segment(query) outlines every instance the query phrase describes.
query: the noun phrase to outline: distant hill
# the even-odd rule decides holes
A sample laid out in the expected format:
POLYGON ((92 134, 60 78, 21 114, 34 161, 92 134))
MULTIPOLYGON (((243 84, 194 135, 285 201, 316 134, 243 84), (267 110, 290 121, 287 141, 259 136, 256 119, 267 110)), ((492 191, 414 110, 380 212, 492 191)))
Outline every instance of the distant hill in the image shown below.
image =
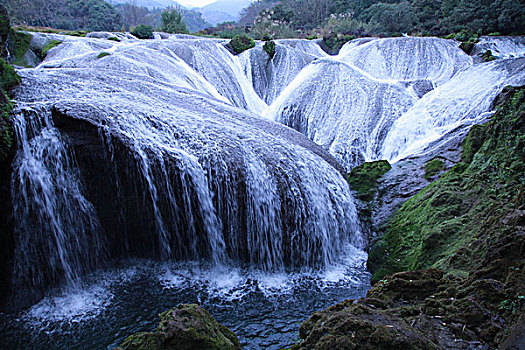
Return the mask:
POLYGON ((239 15, 242 9, 248 7, 251 2, 250 0, 218 0, 218 1, 200 8, 196 9, 202 13, 204 19, 208 22, 214 25, 224 22, 229 21, 236 21, 239 19, 239 15))

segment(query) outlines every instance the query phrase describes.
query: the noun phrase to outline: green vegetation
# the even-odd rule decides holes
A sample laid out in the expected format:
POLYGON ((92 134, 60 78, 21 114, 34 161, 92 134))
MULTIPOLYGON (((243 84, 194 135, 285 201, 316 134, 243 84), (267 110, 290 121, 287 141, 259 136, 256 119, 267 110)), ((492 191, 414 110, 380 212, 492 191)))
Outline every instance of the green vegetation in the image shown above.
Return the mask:
POLYGON ((372 246, 368 265, 374 273, 373 281, 377 281, 387 274, 398 271, 435 267, 440 268, 455 276, 465 276, 471 269, 476 268, 493 245, 516 232, 513 226, 513 215, 518 215, 525 202, 525 88, 507 90, 506 97, 491 121, 484 125, 473 128, 463 143, 463 162, 458 164, 405 203, 390 220, 384 236, 372 246))
POLYGON ((13 65, 26 66, 28 63, 25 58, 25 56, 29 48, 30 43, 32 39, 32 35, 25 33, 14 31, 11 32, 11 37, 13 41, 14 51, 14 58, 13 65))
POLYGON ((153 39, 153 29, 151 26, 143 25, 139 25, 131 30, 131 34, 135 36, 140 39, 153 39))
POLYGON ((438 158, 435 158, 430 161, 424 166, 425 172, 424 178, 428 180, 435 176, 436 175, 441 171, 444 169, 444 165, 443 161, 438 158))
POLYGON ((106 52, 101 52, 97 55, 97 59, 100 59, 107 56, 111 55, 110 53, 106 52))
POLYGON ((12 66, 2 59, 0 59, 0 89, 7 93, 11 89, 16 86, 21 82, 20 78, 12 66))
POLYGON ((9 120, 9 116, 13 107, 8 96, 8 91, 20 83, 20 79, 13 67, 8 64, 2 59, 0 59, 0 161, 5 160, 9 153, 13 145, 13 131, 12 126, 9 120))
POLYGON ((491 50, 486 50, 481 56, 481 58, 488 62, 492 61, 496 59, 493 55, 491 50))
POLYGON ((236 35, 229 43, 235 54, 239 54, 246 50, 254 47, 255 46, 255 42, 251 37, 244 35, 236 35))
POLYGON ((331 33, 338 35, 354 35, 359 37, 375 35, 386 36, 395 36, 407 33, 414 35, 433 35, 438 36, 465 31, 478 34, 500 33, 505 34, 525 34, 525 2, 518 0, 492 1, 476 0, 449 0, 445 1, 415 0, 311 0, 306 7, 303 0, 261 0, 253 2, 243 13, 240 20, 241 24, 252 24, 255 34, 263 30, 269 31, 276 30, 273 37, 280 38, 279 33, 293 32, 296 37, 322 33, 324 38, 331 33))
POLYGON ((348 181, 352 190, 357 192, 358 198, 363 201, 368 201, 372 200, 375 194, 378 179, 388 171, 391 167, 387 160, 379 160, 381 161, 368 162, 353 168, 348 175, 348 181))
POLYGON ((275 55, 275 42, 272 40, 268 40, 270 41, 266 41, 263 46, 264 51, 269 55, 270 59, 274 59, 273 58, 275 55))
POLYGON ((161 16, 162 25, 160 30, 167 33, 188 33, 186 25, 182 17, 182 14, 180 10, 176 8, 169 8, 162 11, 161 16))
POLYGON ((49 50, 61 44, 63 42, 56 40, 52 40, 44 46, 42 50, 42 59, 46 57, 49 50))
POLYGON ((205 310, 195 304, 180 304, 180 305, 159 315, 160 322, 155 333, 139 333, 129 336, 120 347, 124 350, 144 350, 148 349, 167 350, 175 350, 179 349, 194 350, 208 349, 209 350, 241 350, 240 342, 237 337, 231 330, 220 324, 205 310))
POLYGON ((118 42, 121 41, 116 37, 108 37, 107 40, 118 42))
POLYGON ((337 54, 343 45, 349 41, 355 39, 355 35, 338 35, 335 33, 330 33, 328 36, 324 37, 320 44, 322 49, 329 54, 333 55, 337 54))

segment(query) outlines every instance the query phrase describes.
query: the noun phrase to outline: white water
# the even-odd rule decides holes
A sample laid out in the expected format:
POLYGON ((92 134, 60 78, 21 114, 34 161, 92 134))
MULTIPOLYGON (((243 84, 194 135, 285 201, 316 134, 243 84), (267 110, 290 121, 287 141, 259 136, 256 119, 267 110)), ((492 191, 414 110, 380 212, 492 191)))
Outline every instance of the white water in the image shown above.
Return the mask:
MULTIPOLYGON (((456 128, 483 122, 488 118, 492 100, 507 85, 524 85, 524 60, 501 59, 491 64, 474 64, 472 59, 458 48, 459 42, 434 38, 407 38, 360 39, 346 43, 338 56, 313 62, 302 70, 265 112, 268 118, 279 121, 296 129, 327 149, 348 169, 365 161, 384 159, 394 162, 423 151, 429 144, 438 140, 456 128)), ((511 52, 517 52, 521 38, 500 38, 497 44, 509 57, 511 52)))
POLYGON ((491 50, 493 56, 500 58, 512 58, 521 57, 525 56, 525 36, 508 37, 492 36, 483 36, 479 38, 479 42, 475 46, 473 54, 483 54, 487 50, 491 50))
MULTIPOLYGON (((217 264, 248 263, 265 270, 283 271, 289 268, 326 266, 335 261, 346 243, 362 246, 355 207, 347 184, 335 160, 305 137, 279 124, 265 120, 245 109, 259 109, 260 102, 234 58, 215 40, 169 40, 111 42, 95 39, 76 40, 62 44, 36 69, 20 70, 24 82, 17 93, 18 104, 30 109, 39 106, 52 112, 48 119, 59 118, 65 131, 77 119, 105 136, 88 141, 102 146, 115 164, 100 164, 96 154, 68 154, 62 158, 74 164, 78 155, 84 161, 91 156, 97 167, 115 169, 102 171, 114 174, 103 183, 124 198, 108 198, 118 206, 103 211, 113 210, 114 214, 105 214, 101 230, 83 226, 85 233, 109 242, 103 247, 112 256, 114 250, 125 256, 135 254, 163 259, 209 260, 217 264), (142 228, 126 227, 126 221, 134 220, 135 211, 118 205, 125 203, 128 197, 137 198, 137 205, 144 202, 142 228), (106 240, 103 232, 105 227, 118 228, 120 233, 109 232, 106 240), (120 224, 108 223, 108 216, 124 218, 120 224), (124 186, 130 181, 137 181, 135 186, 124 186), (111 54, 99 59, 101 51, 111 54)), ((79 252, 81 262, 78 266, 64 263, 62 268, 72 269, 74 274, 82 274, 93 267, 83 261, 83 253, 79 252)), ((34 261, 20 253, 17 263, 27 269, 34 261)), ((84 193, 79 183, 79 194, 97 199, 96 188, 87 188, 84 193)), ((102 202, 87 203, 93 220, 97 220, 96 212, 102 202)), ((94 176, 83 164, 78 181, 94 176)), ((32 241, 35 230, 27 230, 24 240, 32 241)), ((32 189, 40 179, 34 177, 25 187, 32 189)), ((38 285, 39 290, 54 282, 47 280, 38 285)), ((16 118, 21 124, 27 117, 21 112, 16 118)), ((23 135, 25 143, 29 143, 33 135, 23 135)), ((74 216, 81 214, 78 209, 69 208, 74 216)), ((74 152, 83 152, 81 142, 74 152)), ((106 259, 98 259, 96 265, 100 266, 106 259)), ((42 269, 55 268, 44 263, 42 269)), ((16 203, 22 207, 30 204, 16 203)))

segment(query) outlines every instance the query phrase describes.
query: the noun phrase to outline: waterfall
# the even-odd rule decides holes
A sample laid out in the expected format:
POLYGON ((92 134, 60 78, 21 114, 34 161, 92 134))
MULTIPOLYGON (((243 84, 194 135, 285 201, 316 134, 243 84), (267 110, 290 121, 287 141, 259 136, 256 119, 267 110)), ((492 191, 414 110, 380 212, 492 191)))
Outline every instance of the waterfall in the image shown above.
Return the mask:
POLYGON ((461 72, 449 81, 426 95, 420 100, 400 118, 396 120, 386 136, 381 153, 382 157, 394 162, 413 154, 421 152, 430 144, 460 126, 466 126, 484 122, 490 115, 490 107, 493 100, 506 85, 522 85, 525 81, 525 59, 512 59, 491 62, 473 66, 461 72))
POLYGON ((24 109, 17 112, 14 123, 19 148, 13 167, 12 184, 16 247, 13 273, 14 279, 14 289, 24 293, 31 293, 37 296, 42 294, 48 286, 64 282, 73 283, 83 274, 107 262, 102 229, 96 215, 96 210, 83 194, 83 187, 77 165, 66 138, 54 127, 48 111, 40 111, 33 109, 24 109))
POLYGON ((417 101, 401 84, 392 84, 375 79, 354 67, 343 62, 332 59, 321 59, 304 69, 271 106, 266 113, 267 117, 293 127, 327 149, 348 169, 365 161, 376 159, 386 133, 394 121, 410 108, 417 101))
MULTIPOLYGON (((20 126, 32 120, 42 120, 42 130, 50 130, 49 135, 61 149, 61 172, 33 172, 31 185, 19 175, 13 177, 13 200, 18 212, 32 216, 34 201, 21 196, 23 189, 49 196, 49 201, 60 204, 71 216, 58 215, 53 211, 60 206, 48 205, 36 223, 24 235, 26 241, 17 243, 16 266, 30 266, 40 259, 51 257, 49 265, 39 266, 42 284, 47 286, 70 281, 113 258, 142 257, 166 260, 196 260, 226 265, 249 264, 267 271, 297 270, 306 267, 322 267, 334 262, 349 244, 362 248, 356 209, 341 167, 333 157, 298 132, 252 113, 254 106, 264 102, 251 99, 256 94, 240 68, 240 63, 216 41, 176 39, 115 42, 87 38, 63 43, 38 68, 19 70, 24 82, 16 92, 20 109, 36 111, 17 116, 20 126), (58 227, 68 227, 79 245, 57 243, 63 248, 48 252, 38 245, 41 254, 21 254, 28 242, 39 240, 50 214, 58 227), (63 254, 60 267, 52 261, 54 252, 63 254), (70 206, 58 195, 76 197, 70 206), (36 184, 45 180, 45 191, 37 191, 36 184), (46 271, 52 271, 59 277, 50 279, 46 271), (206 57, 211 57, 210 68, 205 65, 206 57), (57 176, 69 180, 62 185, 57 176), (99 59, 100 51, 110 53, 99 59), (62 194, 56 186, 66 189, 62 194), (222 77, 214 69, 225 73, 222 77)), ((43 146, 35 132, 20 132, 21 155, 28 145, 43 146)), ((26 161, 15 161, 15 174, 24 174, 26 161)), ((46 167, 47 157, 34 158, 35 167, 46 167)))
MULTIPOLYGON (((301 70, 264 113, 268 118, 281 122, 299 131, 328 150, 349 170, 362 162, 383 159, 393 162, 419 153, 455 130, 485 121, 489 115, 491 102, 505 85, 522 85, 525 81, 524 76, 523 61, 519 59, 504 59, 491 63, 477 64, 458 47, 459 42, 435 38, 422 38, 407 37, 382 39, 368 38, 358 39, 345 44, 337 56, 316 60, 301 70)), ((479 45, 498 45, 508 56, 519 51, 521 37, 501 39, 482 39, 479 45)))
POLYGON ((507 37, 509 36, 483 36, 479 38, 479 42, 475 44, 472 55, 476 55, 483 54, 487 50, 491 50, 493 56, 500 58, 512 58, 521 57, 525 56, 525 36, 507 37))
MULTIPOLYGON (((310 45, 303 47, 297 45, 299 50, 287 44, 292 40, 278 41, 275 48, 275 55, 272 60, 263 49, 262 43, 255 47, 242 53, 240 57, 244 68, 244 72, 252 84, 256 92, 266 103, 271 104, 302 69, 318 57, 322 57, 322 54, 310 49, 310 45)), ((304 42, 304 40, 298 41, 296 42, 304 42)))

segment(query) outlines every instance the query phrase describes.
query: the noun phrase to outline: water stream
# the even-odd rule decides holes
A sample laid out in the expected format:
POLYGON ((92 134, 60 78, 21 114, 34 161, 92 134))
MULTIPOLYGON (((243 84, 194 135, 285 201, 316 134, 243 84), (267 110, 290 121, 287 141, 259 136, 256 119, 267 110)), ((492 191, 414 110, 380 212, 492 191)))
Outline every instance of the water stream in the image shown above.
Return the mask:
POLYGON ((158 35, 156 40, 126 40, 118 42, 94 38, 79 38, 48 34, 36 35, 65 42, 50 50, 45 61, 34 69, 20 69, 23 83, 17 90, 14 120, 18 147, 11 177, 15 243, 8 301, 4 307, 11 312, 1 314, 0 347, 8 349, 29 349, 113 348, 133 332, 154 330, 158 313, 182 303, 198 302, 218 320, 235 331, 246 349, 279 349, 297 341, 299 324, 311 313, 345 299, 363 296, 369 286, 365 247, 352 194, 344 173, 362 162, 385 158, 392 162, 423 152, 459 127, 464 128, 489 118, 491 101, 504 86, 525 84, 525 58, 521 58, 522 39, 484 39, 480 44, 498 49, 499 60, 483 64, 461 52, 456 41, 430 38, 366 39, 348 43, 337 57, 324 54, 315 42, 304 40, 277 40, 275 57, 271 60, 260 44, 236 57, 227 52, 224 40, 158 35))

